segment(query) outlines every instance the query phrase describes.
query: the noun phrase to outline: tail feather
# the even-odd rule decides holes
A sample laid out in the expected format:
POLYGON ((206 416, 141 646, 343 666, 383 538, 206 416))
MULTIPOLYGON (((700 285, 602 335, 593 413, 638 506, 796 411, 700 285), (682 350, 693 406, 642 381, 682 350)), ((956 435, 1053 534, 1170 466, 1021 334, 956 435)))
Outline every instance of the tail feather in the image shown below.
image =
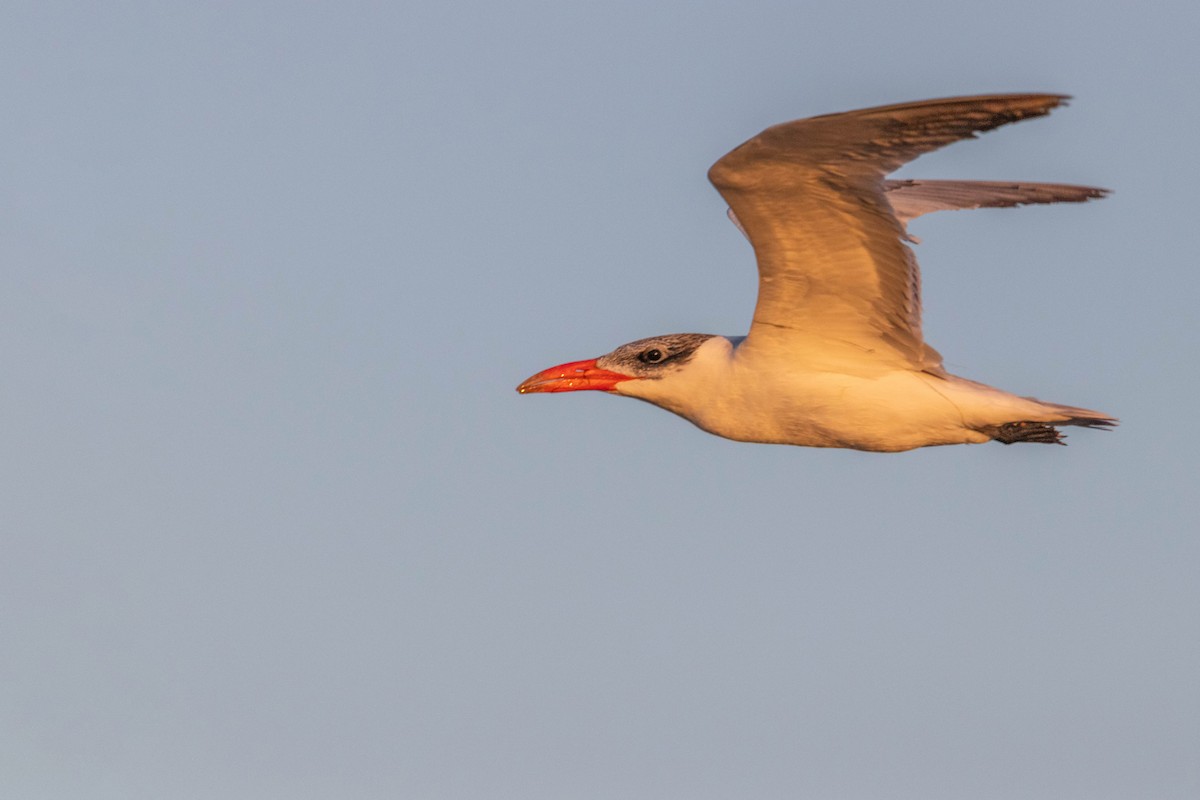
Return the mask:
POLYGON ((1115 427, 1120 423, 1118 419, 1098 411, 1066 405, 1038 401, 1033 398, 1024 398, 1037 402, 1053 411, 1062 418, 1044 420, 1054 425, 1069 425, 1095 429, 1109 429, 1115 427))
POLYGON ((1007 445, 1022 442, 1065 445, 1066 435, 1058 430, 1059 426, 1076 426, 1106 431, 1119 424, 1117 419, 1096 411, 1076 407, 1037 401, 1032 398, 1023 398, 1037 403, 1041 408, 1050 413, 1037 415, 1035 419, 1011 421, 980 430, 993 439, 1007 445))

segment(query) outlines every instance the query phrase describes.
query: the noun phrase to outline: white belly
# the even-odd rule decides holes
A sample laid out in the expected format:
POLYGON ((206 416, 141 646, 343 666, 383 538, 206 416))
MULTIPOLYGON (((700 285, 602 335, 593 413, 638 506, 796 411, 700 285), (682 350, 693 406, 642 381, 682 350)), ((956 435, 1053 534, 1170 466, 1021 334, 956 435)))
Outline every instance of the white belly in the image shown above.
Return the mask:
POLYGON ((741 441, 789 444, 822 447, 841 447, 877 451, 901 451, 929 445, 987 442, 989 437, 967 427, 959 407, 914 372, 897 372, 869 378, 828 373, 781 377, 766 386, 759 377, 745 389, 734 386, 716 396, 693 416, 684 414, 698 426, 714 434, 741 441))

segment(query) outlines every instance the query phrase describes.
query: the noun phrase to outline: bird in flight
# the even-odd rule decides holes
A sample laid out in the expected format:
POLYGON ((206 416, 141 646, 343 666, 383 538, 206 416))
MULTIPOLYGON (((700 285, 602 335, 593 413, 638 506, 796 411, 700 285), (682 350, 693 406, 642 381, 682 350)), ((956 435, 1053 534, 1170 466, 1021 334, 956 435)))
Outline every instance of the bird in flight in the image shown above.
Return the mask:
POLYGON ((759 275, 758 299, 748 334, 734 337, 691 333, 662 335, 625 344, 598 358, 562 364, 534 375, 517 387, 521 394, 598 390, 648 401, 683 417, 709 433, 739 441, 894 452, 926 446, 989 442, 1064 444, 1058 426, 1112 427, 1118 420, 1101 412, 1024 397, 950 374, 922 336, 919 270, 906 226, 911 219, 932 211, 1088 200, 1106 195, 1103 189, 1062 184, 927 180, 888 180, 885 176, 921 154, 1015 121, 1045 115, 1069 98, 1050 94, 1011 94, 930 100, 820 116, 772 126, 716 161, 707 176, 729 206, 729 216, 754 247, 759 275))

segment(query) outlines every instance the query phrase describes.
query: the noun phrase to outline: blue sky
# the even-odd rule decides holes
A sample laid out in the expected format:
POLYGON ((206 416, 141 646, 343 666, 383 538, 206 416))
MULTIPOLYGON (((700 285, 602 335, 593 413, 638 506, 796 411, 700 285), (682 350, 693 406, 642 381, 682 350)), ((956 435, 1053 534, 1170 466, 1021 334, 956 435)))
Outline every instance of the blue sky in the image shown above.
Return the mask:
POLYGON ((197 798, 1193 798, 1200 794, 1200 502, 1197 498, 1196 152, 1199 12, 1192 3, 1126 3, 750 3, 8 4, 0 14, 0 274, 1 408, 0 603, 0 793, 10 797, 197 798), (925 333, 953 371, 1023 394, 1105 410, 1124 420, 1113 434, 1072 431, 1070 447, 954 447, 887 455, 736 444, 708 436, 659 409, 594 393, 520 398, 512 388, 532 372, 661 332, 744 333, 756 293, 751 253, 704 176, 713 160, 771 123, 869 105, 992 91, 1073 93, 1071 107, 920 159, 905 176, 1068 181, 1114 188, 1111 198, 1085 205, 940 214, 914 222, 925 279, 925 333))

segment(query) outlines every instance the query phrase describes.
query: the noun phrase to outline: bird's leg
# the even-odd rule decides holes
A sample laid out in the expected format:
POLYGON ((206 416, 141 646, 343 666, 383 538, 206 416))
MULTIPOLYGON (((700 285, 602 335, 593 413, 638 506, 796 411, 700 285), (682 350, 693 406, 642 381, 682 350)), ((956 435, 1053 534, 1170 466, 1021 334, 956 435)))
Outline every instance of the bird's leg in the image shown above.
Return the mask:
POLYGON ((989 431, 993 439, 1006 445, 1021 442, 1065 445, 1064 436, 1054 426, 1040 422, 1011 422, 995 427, 989 431))

